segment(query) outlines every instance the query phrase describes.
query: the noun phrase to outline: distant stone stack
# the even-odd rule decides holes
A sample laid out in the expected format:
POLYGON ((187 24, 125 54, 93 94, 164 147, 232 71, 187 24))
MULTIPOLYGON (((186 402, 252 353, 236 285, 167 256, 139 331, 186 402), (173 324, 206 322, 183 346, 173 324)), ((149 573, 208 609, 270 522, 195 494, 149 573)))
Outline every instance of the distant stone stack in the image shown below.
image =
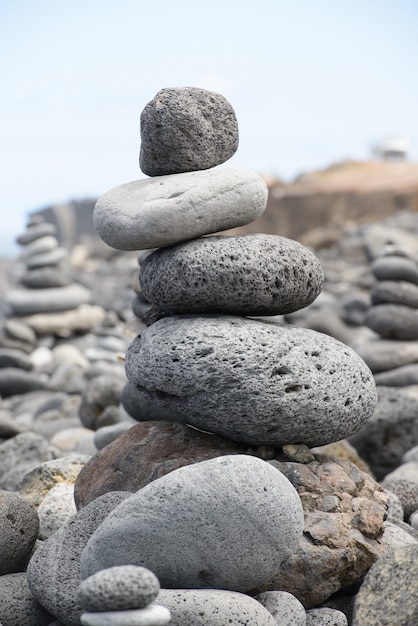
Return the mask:
MULTIPOLYGON (((140 403, 146 399, 170 419, 243 445, 243 454, 221 451, 218 457, 175 469, 144 486, 113 511, 91 537, 81 557, 81 573, 84 578, 117 564, 128 563, 150 567, 165 588, 201 589, 208 588, 242 592, 271 589, 284 562, 291 554, 304 572, 303 554, 295 555, 304 528, 301 501, 293 483, 265 459, 274 459, 283 448, 292 460, 315 464, 314 457, 307 448, 340 440, 359 430, 374 412, 377 392, 371 371, 354 351, 331 337, 303 328, 256 318, 290 313, 309 305, 321 291, 324 272, 315 256, 299 243, 274 235, 223 236, 214 233, 252 222, 266 209, 267 189, 263 179, 251 171, 217 168, 234 154, 238 144, 238 128, 233 109, 222 96, 196 88, 162 89, 141 114, 141 170, 152 178, 126 183, 102 195, 94 210, 94 224, 100 236, 109 245, 122 250, 157 249, 141 262, 140 287, 151 305, 148 328, 130 344, 126 357, 126 376, 140 403)), ((369 567, 354 546, 351 559, 360 563, 349 582, 358 580, 369 567)), ((371 561, 380 552, 375 540, 382 532, 379 525, 368 537, 371 561)), ((376 506, 383 524, 384 498, 376 485, 376 506)), ((253 623, 272 624, 271 615, 265 613, 253 623)), ((227 608, 221 605, 219 623, 226 623, 227 608)), ((323 575, 312 567, 315 578, 323 575)), ((188 611, 185 598, 181 610, 188 611)))
POLYGON ((365 316, 365 324, 381 337, 371 341, 358 350, 375 374, 376 385, 400 387, 418 384, 418 263, 401 248, 389 244, 373 262, 371 267, 373 274, 377 281, 370 292, 372 305, 365 316))
POLYGON ((19 259, 25 266, 25 270, 20 279, 21 287, 13 290, 8 294, 6 300, 10 310, 10 317, 16 317, 34 331, 37 336, 48 335, 67 337, 77 332, 86 332, 104 320, 104 310, 100 307, 90 305, 91 296, 89 290, 73 281, 68 260, 68 251, 60 246, 56 237, 56 229, 54 225, 43 221, 41 216, 34 216, 29 220, 26 230, 16 240, 23 247, 19 259))

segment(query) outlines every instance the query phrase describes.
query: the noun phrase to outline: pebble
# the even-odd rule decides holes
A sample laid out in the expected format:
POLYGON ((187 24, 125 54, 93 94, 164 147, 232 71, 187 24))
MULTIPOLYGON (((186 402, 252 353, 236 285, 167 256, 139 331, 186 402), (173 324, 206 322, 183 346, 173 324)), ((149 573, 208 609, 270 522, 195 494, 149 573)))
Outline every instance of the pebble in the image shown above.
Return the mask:
POLYGON ((47 236, 52 236, 56 234, 56 228, 54 224, 46 222, 44 222, 29 227, 21 234, 15 239, 17 243, 23 246, 29 244, 37 239, 47 236))
POLYGON ((21 289, 10 292, 7 297, 7 302, 11 306, 13 314, 20 315, 29 315, 42 312, 51 313, 58 311, 67 311, 75 308, 90 301, 90 292, 84 286, 73 284, 65 287, 42 289, 25 290, 21 289))
POLYGON ((296 550, 303 528, 303 513, 299 497, 294 488, 282 474, 260 459, 245 455, 235 455, 216 458, 177 469, 151 483, 134 494, 108 516, 89 541, 81 557, 81 573, 83 579, 99 570, 118 564, 133 564, 147 567, 156 574, 162 587, 201 588, 215 588, 247 591, 266 581, 279 570, 282 562, 296 550), (205 529, 205 537, 202 543, 202 524, 205 529))
POLYGON ((128 382, 127 382, 123 389, 121 397, 121 404, 128 414, 137 421, 170 420, 170 417, 168 413, 157 406, 153 401, 146 398, 140 393, 128 382))
POLYGON ((115 611, 144 608, 155 600, 158 595, 160 588, 158 579, 153 572, 143 567, 130 565, 112 567, 97 572, 88 578, 81 582, 78 593, 78 601, 81 607, 88 611, 115 611))
POLYGON ((416 596, 416 582, 418 574, 418 544, 390 551, 378 559, 367 574, 356 596, 352 626, 390 626, 416 623, 418 612, 416 596))
POLYGON ((79 415, 82 425, 89 429, 94 430, 105 424, 101 424, 101 419, 106 408, 111 405, 118 406, 120 402, 121 395, 126 382, 122 377, 112 377, 108 375, 102 375, 94 378, 87 386, 82 396, 79 412, 79 415))
POLYGON ((15 367, 3 367, 0 371, 0 396, 4 398, 21 394, 24 394, 30 391, 44 389, 48 386, 45 381, 41 376, 34 372, 28 371, 15 367))
POLYGON ((31 358, 24 352, 20 350, 4 348, 0 348, 0 368, 9 367, 27 370, 32 370, 32 365, 31 358))
POLYGON ((377 338, 372 341, 369 341, 357 347, 356 350, 374 373, 383 372, 394 369, 413 363, 418 363, 418 341, 389 340, 377 338))
POLYGON ((90 612, 85 612, 81 617, 81 622, 82 626, 163 626, 169 623, 172 624, 170 613, 168 609, 162 606, 155 604, 144 609, 128 610, 107 612, 103 611, 94 613, 90 612))
POLYGON ((297 242, 279 236, 258 234, 260 235, 244 235, 205 237, 176 246, 155 251, 145 259, 141 266, 140 281, 142 290, 147 300, 169 314, 218 311, 240 315, 276 315, 289 313, 307 306, 319 295, 323 282, 323 270, 317 258, 306 248, 297 242))
POLYGON ((27 343, 32 346, 36 344, 36 335, 32 329, 27 325, 16 319, 7 319, 4 325, 4 328, 6 332, 10 337, 27 343))
POLYGON ((168 246, 209 234, 247 224, 259 217, 265 211, 267 200, 267 185, 261 177, 250 171, 228 168, 190 172, 134 181, 112 189, 101 196, 94 209, 93 218, 95 228, 99 235, 109 246, 123 250, 138 250, 168 246))
POLYGON ((371 269, 376 279, 380 281, 406 281, 418 285, 418 266, 412 259, 395 256, 381 256, 374 260, 371 265, 371 269))
POLYGON ((39 539, 44 540, 51 536, 57 530, 72 516, 76 513, 76 509, 74 501, 74 489, 73 485, 65 483, 59 483, 50 489, 39 505, 37 510, 39 519, 39 539))
POLYGON ((102 449, 111 443, 124 433, 132 428, 135 422, 132 420, 125 420, 108 426, 104 426, 98 429, 94 435, 93 441, 95 446, 98 451, 102 449))
MULTIPOLYGON (((135 492, 154 480, 170 472, 183 466, 221 456, 246 452, 247 446, 205 433, 181 424, 149 421, 134 426, 92 457, 77 477, 74 495, 77 507, 81 508, 100 495, 109 491, 124 491, 135 492)), ((103 428, 95 432, 97 436, 103 428)))
POLYGON ((418 543, 417 539, 413 537, 401 526, 397 523, 393 523, 385 520, 384 525, 384 532, 381 540, 385 548, 385 551, 394 550, 418 543))
POLYGON ((15 491, 26 473, 44 461, 51 460, 52 456, 51 448, 47 440, 40 435, 30 431, 25 431, 12 438, 0 443, 0 489, 15 491))
POLYGON ((23 318, 23 321, 33 329, 38 336, 48 336, 69 337, 76 333, 88 332, 103 321, 105 317, 105 311, 101 306, 85 304, 71 310, 52 313, 39 313, 23 318))
POLYGON ((168 608, 171 614, 170 626, 183 626, 187 624, 195 626, 241 626, 245 625, 270 626, 277 626, 278 623, 267 609, 254 599, 247 595, 240 593, 223 590, 211 589, 162 589, 157 599, 158 603, 168 608))
POLYGON ((21 251, 19 258, 19 260, 24 261, 37 254, 42 254, 48 252, 57 248, 58 244, 56 237, 49 235, 44 236, 40 237, 25 245, 21 251))
POLYGON ((267 591, 256 596, 256 600, 265 607, 274 618, 279 626, 306 626, 306 613, 304 608, 300 601, 293 595, 285 591, 267 591))
POLYGON ((44 266, 46 267, 41 267, 27 271, 20 279, 21 284, 31 289, 54 288, 66 287, 70 284, 71 280, 68 272, 65 271, 58 266, 44 266))
POLYGON ((375 305, 386 303, 399 304, 414 308, 418 308, 418 285, 409 282, 401 281, 380 281, 373 286, 370 293, 372 303, 375 305))
POLYGON ((19 495, 6 491, 0 491, 0 529, 1 545, 0 576, 7 574, 24 571, 29 560, 38 535, 39 525, 39 520, 35 507, 19 495))
POLYGON ((374 375, 376 385, 390 387, 405 387, 418 384, 418 364, 408 364, 386 372, 381 372, 374 375))
POLYGON ((47 252, 34 255, 27 259, 26 264, 28 269, 34 269, 49 266, 55 266, 68 256, 68 253, 66 249, 62 247, 58 247, 54 249, 47 252))
POLYGON ((329 608, 315 608, 307 611, 306 616, 306 626, 348 626, 347 618, 344 613, 338 610, 329 608))
POLYGON ((354 351, 332 338, 308 329, 231 316, 190 316, 165 317, 147 328, 128 348, 125 365, 128 381, 141 393, 175 418, 201 429, 250 444, 275 446, 290 443, 304 443, 310 447, 339 440, 360 429, 372 414, 376 403, 375 385, 371 372, 354 351))
POLYGON ((370 308, 365 317, 365 324, 382 337, 387 339, 414 340, 418 339, 418 312, 416 309, 402 305, 394 304, 380 304, 370 308))
POLYGON ((95 530, 106 517, 110 511, 123 501, 127 497, 125 493, 111 492, 97 499, 77 514, 68 520, 53 534, 36 549, 28 565, 27 575, 30 588, 34 596, 42 605, 67 626, 79 626, 82 609, 77 600, 77 595, 80 582, 80 556, 88 540, 95 530))
POLYGON ((139 162, 141 170, 149 176, 156 176, 208 169, 223 163, 233 156, 239 146, 238 125, 233 108, 223 95, 214 92, 192 87, 161 89, 153 99, 146 105, 141 114, 141 144, 139 162))

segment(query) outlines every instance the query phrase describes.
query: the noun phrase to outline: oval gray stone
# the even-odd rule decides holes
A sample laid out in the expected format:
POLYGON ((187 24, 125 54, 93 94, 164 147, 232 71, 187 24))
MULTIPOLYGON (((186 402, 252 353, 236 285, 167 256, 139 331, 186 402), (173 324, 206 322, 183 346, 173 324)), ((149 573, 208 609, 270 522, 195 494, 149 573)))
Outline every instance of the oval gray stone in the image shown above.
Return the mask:
POLYGON ((266 626, 276 626, 282 623, 276 621, 269 611, 253 598, 244 594, 230 591, 210 589, 205 590, 185 589, 162 589, 157 599, 158 603, 168 608, 171 614, 170 626, 183 626, 187 625, 200 626, 239 626, 249 625, 266 626))
POLYGON ((137 250, 169 246, 204 235, 248 224, 261 215, 266 208, 268 191, 266 183, 261 177, 250 171, 229 168, 196 171, 133 181, 112 189, 99 198, 93 213, 94 226, 99 235, 109 246, 123 250, 137 250))
POLYGON ((51 624, 54 616, 47 611, 34 597, 29 588, 25 572, 20 572, 11 574, 0 576, 0 623, 4 626, 47 626, 51 624))
POLYGON ((306 613, 303 605, 295 596, 285 591, 268 591, 257 595, 255 599, 263 605, 272 615, 275 619, 278 625, 283 626, 306 626, 306 613))
POLYGON ((100 570, 80 583, 78 594, 78 601, 81 607, 88 611, 116 611, 143 608, 152 603, 158 595, 160 588, 158 579, 153 572, 145 568, 132 565, 123 565, 100 570))
POLYGON ((310 305, 320 293, 324 278, 321 266, 317 258, 307 248, 295 241, 274 235, 255 234, 251 235, 220 236, 206 237, 168 248, 157 250, 147 257, 141 265, 140 281, 142 290, 147 299, 161 309, 172 313, 205 312, 219 311, 247 315, 278 315, 292 312, 310 305))
POLYGON ((411 259, 397 256, 383 256, 376 259, 371 265, 371 269, 374 276, 380 281, 405 281, 418 284, 418 267, 415 261, 411 259))
POLYGON ((80 622, 82 626, 164 626, 170 622, 171 623, 169 609, 160 605, 154 604, 143 609, 139 609, 116 611, 83 612, 80 622))
POLYGON ((238 123, 232 106, 221 94, 194 87, 161 89, 145 107, 141 114, 141 144, 139 162, 141 170, 149 176, 155 176, 208 169, 220 164, 231 158, 238 148, 238 123))
POLYGON ((6 298, 14 314, 19 315, 28 315, 41 312, 49 312, 64 311, 75 308, 90 301, 91 297, 90 291, 81 285, 73 284, 65 287, 30 290, 22 289, 11 291, 6 298))
POLYGON ((334 338, 308 329, 231 316, 190 316, 165 317, 149 327, 133 341, 127 352, 125 365, 128 379, 132 385, 177 420, 231 439, 257 445, 282 445, 288 443, 304 443, 310 447, 340 440, 359 430, 373 413, 377 400, 375 384, 370 370, 355 352, 334 338))
POLYGON ((68 251, 62 247, 58 247, 50 251, 34 255, 29 258, 26 263, 28 269, 37 268, 48 266, 55 266, 68 256, 68 251))
POLYGON ((45 266, 27 271, 21 278, 20 283, 31 289, 53 288, 66 286, 70 284, 70 276, 68 270, 65 270, 59 267, 49 266, 45 266))
POLYGON ((259 458, 245 455, 236 455, 216 458, 177 469, 154 481, 131 496, 111 513, 92 536, 83 552, 80 565, 83 579, 98 571, 115 565, 130 564, 143 566, 154 572, 164 588, 216 588, 247 591, 258 585, 255 581, 267 581, 271 573, 280 570, 281 563, 296 550, 302 534, 304 520, 301 502, 296 491, 283 474, 259 458))
POLYGON ((403 340, 408 339, 418 339, 418 310, 407 306, 396 304, 380 304, 370 308, 365 317, 365 324, 382 337, 388 339, 399 339, 403 340))
POLYGON ((0 529, 1 545, 0 576, 7 574, 24 571, 29 560, 38 535, 39 525, 38 515, 34 506, 23 498, 17 494, 6 491, 0 491, 0 529))
POLYGON ((57 230, 55 225, 51 223, 39 223, 31 226, 26 229, 24 233, 23 233, 17 237, 16 242, 21 245, 25 245, 30 243, 35 240, 46 236, 55 235, 57 230))
POLYGON ((370 294, 372 303, 376 305, 385 303, 400 304, 410 307, 418 308, 418 285, 404 281, 380 281, 373 286, 370 294))
POLYGON ((58 240, 53 236, 47 235, 36 239, 30 243, 26 244, 23 248, 19 257, 19 260, 23 261, 33 256, 38 254, 42 254, 53 250, 58 247, 58 240))

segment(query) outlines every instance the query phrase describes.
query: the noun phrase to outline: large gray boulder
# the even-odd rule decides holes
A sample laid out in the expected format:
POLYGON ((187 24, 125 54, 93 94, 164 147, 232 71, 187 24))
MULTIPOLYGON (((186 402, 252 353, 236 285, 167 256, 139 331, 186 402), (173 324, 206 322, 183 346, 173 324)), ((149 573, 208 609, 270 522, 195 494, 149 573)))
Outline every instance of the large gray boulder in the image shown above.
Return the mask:
POLYGON ((355 352, 335 339, 309 329, 232 316, 185 316, 166 317, 151 325, 128 348, 125 365, 128 379, 136 389, 175 419, 234 440, 256 445, 278 445, 301 442, 311 447, 342 439, 359 430, 372 414, 376 403, 376 388, 371 372, 355 352))
POLYGON ((217 458, 178 469, 151 483, 131 496, 108 516, 90 539, 81 557, 81 574, 84 579, 99 570, 118 565, 129 564, 145 566, 156 574, 163 588, 213 588, 246 591, 267 580, 280 569, 281 563, 296 550, 303 531, 303 513, 299 497, 293 486, 279 471, 260 459, 252 456, 237 455, 217 458))

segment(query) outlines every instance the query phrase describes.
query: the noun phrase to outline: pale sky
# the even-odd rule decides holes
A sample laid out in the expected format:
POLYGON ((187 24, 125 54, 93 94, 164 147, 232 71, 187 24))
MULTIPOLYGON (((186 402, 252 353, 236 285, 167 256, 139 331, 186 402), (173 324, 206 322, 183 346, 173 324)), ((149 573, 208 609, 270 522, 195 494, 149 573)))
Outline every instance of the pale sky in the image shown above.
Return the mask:
POLYGON ((16 235, 23 231, 28 213, 49 204, 98 196, 112 187, 144 176, 138 167, 140 113, 145 105, 164 87, 195 86, 221 92, 235 108, 240 130, 240 144, 236 155, 225 164, 290 179, 302 171, 319 168, 345 158, 368 159, 371 144, 390 136, 404 136, 411 141, 411 160, 418 160, 418 2, 411 0, 212 0, 203 3, 198 0, 0 0, 0 224, 0 254, 9 253, 16 235))

